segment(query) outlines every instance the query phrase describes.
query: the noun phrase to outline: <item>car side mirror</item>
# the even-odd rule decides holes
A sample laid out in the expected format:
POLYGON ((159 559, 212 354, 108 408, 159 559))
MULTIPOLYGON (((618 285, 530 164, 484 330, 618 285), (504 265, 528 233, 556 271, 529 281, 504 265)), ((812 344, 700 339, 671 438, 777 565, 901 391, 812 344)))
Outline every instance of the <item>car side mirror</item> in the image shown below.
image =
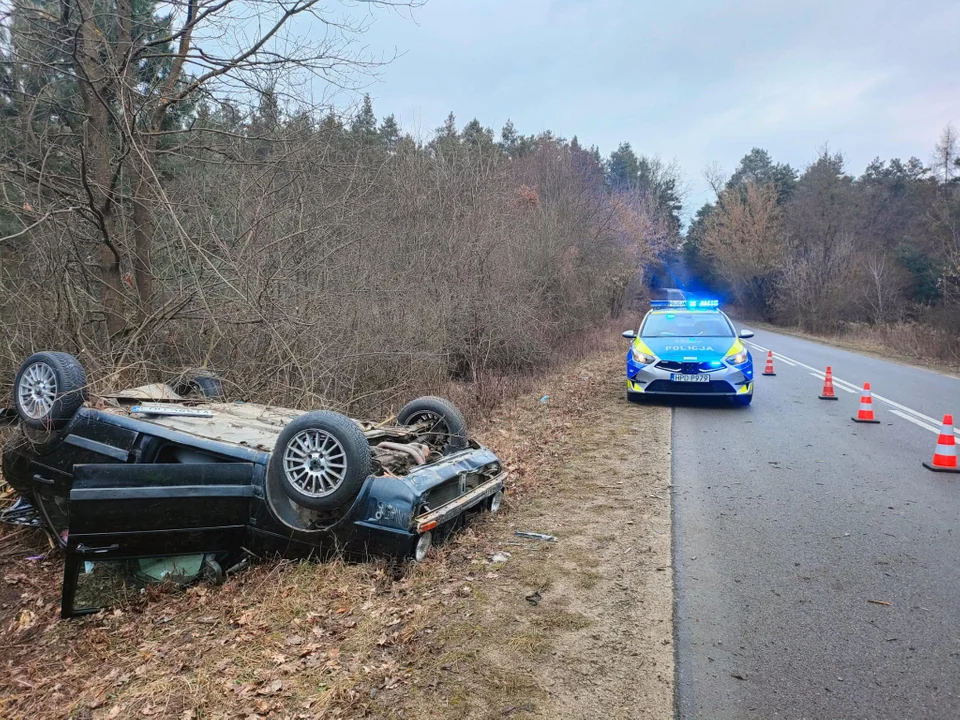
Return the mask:
POLYGON ((754 331, 747 329, 741 329, 739 333, 739 338, 746 339, 754 337, 755 334, 754 331))
POLYGON ((635 339, 637 336, 635 331, 631 330, 627 330, 622 333, 622 336, 627 339, 635 339))

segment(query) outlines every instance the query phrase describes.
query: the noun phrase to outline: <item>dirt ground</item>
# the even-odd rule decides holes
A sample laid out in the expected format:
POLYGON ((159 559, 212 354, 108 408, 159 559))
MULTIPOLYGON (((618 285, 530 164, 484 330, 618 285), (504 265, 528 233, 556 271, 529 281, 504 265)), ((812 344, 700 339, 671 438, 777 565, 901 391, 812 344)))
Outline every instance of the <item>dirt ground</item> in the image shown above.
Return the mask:
POLYGON ((420 564, 264 563, 218 586, 200 586, 78 621, 57 621, 60 558, 27 559, 48 549, 41 535, 0 530, 0 718, 142 718, 193 720, 221 718, 667 718, 673 715, 672 583, 670 548, 670 412, 668 408, 628 405, 623 399, 622 348, 612 345, 610 350, 545 378, 536 392, 506 405, 476 434, 501 456, 512 475, 505 511, 479 519, 420 564), (521 538, 517 530, 555 535, 556 542, 521 538))

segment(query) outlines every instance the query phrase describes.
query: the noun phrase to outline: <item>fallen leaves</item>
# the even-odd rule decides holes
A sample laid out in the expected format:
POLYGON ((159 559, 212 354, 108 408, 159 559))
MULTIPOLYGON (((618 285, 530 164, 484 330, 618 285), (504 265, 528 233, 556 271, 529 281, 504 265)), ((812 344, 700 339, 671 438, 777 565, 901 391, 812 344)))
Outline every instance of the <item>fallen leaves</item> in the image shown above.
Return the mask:
POLYGON ((24 608, 17 616, 15 629, 20 632, 22 632, 31 628, 37 623, 37 615, 32 611, 24 608))
POLYGON ((277 694, 283 687, 283 683, 280 678, 273 680, 256 690, 256 694, 262 696, 267 696, 277 694))
MULTIPOLYGON (((16 689, 15 705, 0 705, 2 717, 59 718, 71 713, 81 718, 88 702, 96 702, 95 720, 144 717, 150 720, 218 718, 378 717, 409 706, 407 689, 429 670, 430 659, 459 652, 457 647, 444 645, 452 613, 465 619, 482 600, 487 587, 514 572, 519 560, 492 543, 482 520, 443 545, 425 566, 391 566, 384 563, 272 563, 255 566, 218 587, 204 586, 134 604, 122 611, 65 623, 56 621, 58 585, 50 579, 62 576, 60 561, 8 563, 0 591, 7 589, 11 610, 0 609, 2 633, 21 623, 45 634, 13 651, 0 667, 0 696, 16 689), (177 702, 167 704, 173 691, 177 702)), ((522 399, 487 425, 490 442, 510 472, 510 502, 550 491, 556 480, 541 470, 553 458, 562 458, 576 440, 577 418, 596 393, 592 382, 582 382, 577 372, 574 387, 551 387, 548 413, 532 399, 522 399)), ((471 668, 472 658, 451 657, 446 667, 471 668)), ((525 710, 522 699, 513 701, 514 712, 525 710)))

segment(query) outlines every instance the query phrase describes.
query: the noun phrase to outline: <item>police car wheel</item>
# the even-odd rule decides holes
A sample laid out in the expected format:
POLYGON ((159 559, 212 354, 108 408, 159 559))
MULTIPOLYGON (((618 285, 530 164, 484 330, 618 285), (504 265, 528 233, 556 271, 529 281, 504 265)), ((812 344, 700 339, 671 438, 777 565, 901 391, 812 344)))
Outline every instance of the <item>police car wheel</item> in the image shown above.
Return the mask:
POLYGON ((629 391, 626 392, 626 398, 628 402, 638 403, 642 402, 643 394, 629 391))

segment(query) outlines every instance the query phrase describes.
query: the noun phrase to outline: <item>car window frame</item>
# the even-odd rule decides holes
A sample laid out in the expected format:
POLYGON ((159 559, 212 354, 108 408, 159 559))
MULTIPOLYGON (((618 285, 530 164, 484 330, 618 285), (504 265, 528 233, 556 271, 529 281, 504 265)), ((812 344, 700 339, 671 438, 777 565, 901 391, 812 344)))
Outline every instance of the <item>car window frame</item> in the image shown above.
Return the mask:
MULTIPOLYGON (((655 313, 651 311, 645 316, 637 333, 637 338, 658 339, 666 338, 672 336, 656 335, 644 335, 643 331, 649 320, 652 316, 660 314, 670 314, 669 311, 661 313, 655 313)), ((722 312, 717 311, 715 316, 720 318, 726 323, 730 333, 729 335, 706 335, 698 337, 738 338, 736 329, 728 317, 722 312)), ((702 311, 693 311, 685 309, 679 309, 675 314, 688 314, 692 315, 701 314, 707 315, 709 313, 702 311)), ((679 337, 686 337, 686 335, 676 335, 679 337)), ((699 336, 690 336, 694 338, 699 336)))

